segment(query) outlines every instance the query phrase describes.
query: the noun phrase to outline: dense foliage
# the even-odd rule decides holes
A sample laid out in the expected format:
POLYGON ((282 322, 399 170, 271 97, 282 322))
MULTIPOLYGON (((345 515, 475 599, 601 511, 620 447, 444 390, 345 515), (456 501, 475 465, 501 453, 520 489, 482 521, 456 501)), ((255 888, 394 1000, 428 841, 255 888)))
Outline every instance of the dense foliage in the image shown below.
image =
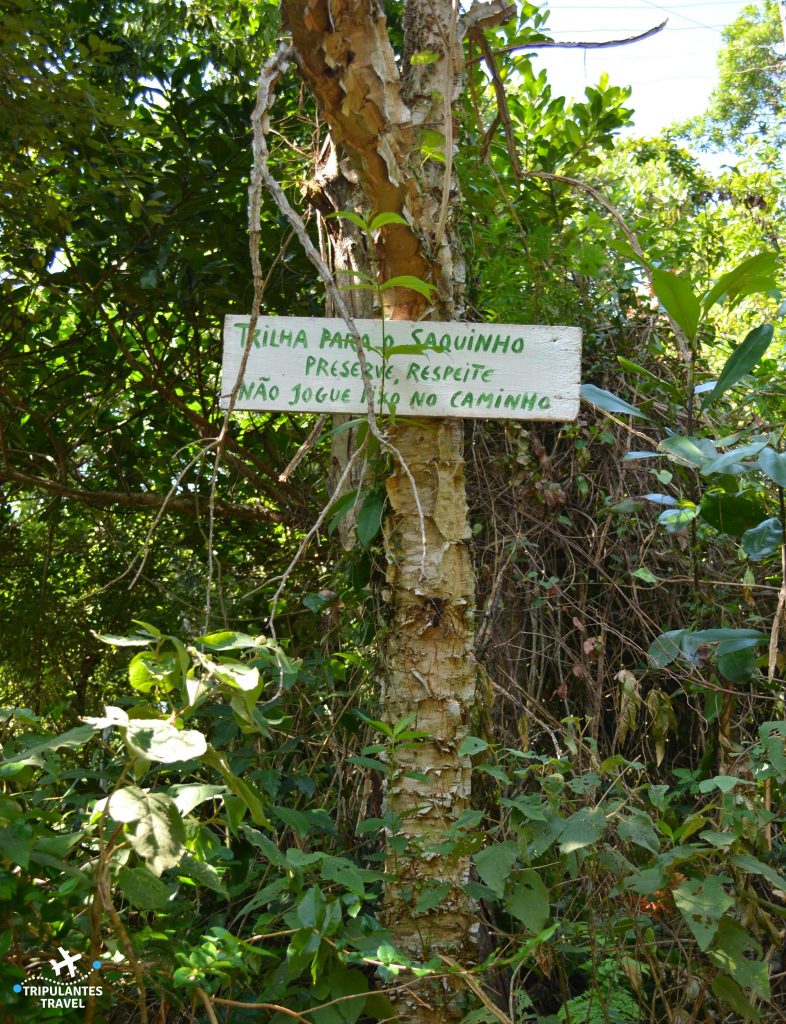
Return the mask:
MULTIPOLYGON (((386 872, 395 871, 398 823, 384 805, 384 785, 400 749, 422 737, 411 717, 390 725, 379 714, 384 457, 371 465, 353 551, 337 544, 341 504, 291 573, 271 627, 271 596, 326 499, 332 447, 328 429, 291 472, 289 464, 313 427, 311 416, 235 413, 223 452, 217 376, 221 316, 248 310, 251 296, 245 212, 255 74, 280 32, 276 5, 12 0, 2 17, 0 157, 0 555, 4 614, 0 619, 0 1003, 18 1021, 246 1021, 258 1016, 341 1024, 390 1016, 389 991, 424 974, 458 970, 466 979, 468 1020, 550 1024, 778 1020, 784 997, 786 730, 784 715, 786 396, 782 320, 784 184, 774 128, 758 155, 715 177, 671 137, 618 143, 629 116, 629 91, 603 81, 572 106, 553 94, 525 49, 549 37, 546 12, 525 2, 516 21, 492 32, 499 89, 471 49, 460 166, 472 317, 503 322, 579 323, 585 333, 585 399, 575 424, 474 421, 465 431, 478 595, 479 712, 461 753, 474 758, 474 807, 444 839, 443 855, 471 851, 481 937, 479 964, 409 963, 392 947, 379 907, 386 872), (13 988, 45 973, 58 948, 83 952, 102 991, 79 1009, 48 1008, 13 988)), ((273 170, 303 210, 325 130, 294 75, 282 84, 271 131, 273 170)), ((324 296, 273 203, 263 209, 261 254, 267 312, 319 314, 324 296)), ((728 139, 751 109, 729 48, 703 139, 728 139)), ((745 38, 774 47, 772 0, 745 16, 745 38)), ((756 94, 776 118, 782 111, 782 74, 765 67, 756 94)), ((440 905, 448 889, 436 885, 408 894, 419 913, 440 905)), ((392 38, 397 39, 402 5, 387 3, 392 38)))

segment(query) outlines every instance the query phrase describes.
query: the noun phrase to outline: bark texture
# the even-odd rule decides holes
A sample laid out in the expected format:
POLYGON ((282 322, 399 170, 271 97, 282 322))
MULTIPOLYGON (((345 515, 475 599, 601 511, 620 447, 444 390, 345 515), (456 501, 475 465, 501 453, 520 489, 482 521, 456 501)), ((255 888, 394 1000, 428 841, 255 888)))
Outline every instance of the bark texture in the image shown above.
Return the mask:
MULTIPOLYGON (((398 420, 393 440, 415 482, 420 510, 408 474, 398 465, 387 483, 391 511, 384 528, 387 559, 384 715, 394 723, 414 714, 413 728, 426 734, 423 740, 396 750, 387 798, 409 846, 389 861, 396 879, 386 887, 385 920, 397 947, 416 962, 446 956, 468 966, 473 962, 478 919, 462 887, 469 877, 469 854, 444 850, 449 831, 469 804, 470 791, 469 759, 458 755, 474 700, 476 673, 473 655, 474 580, 470 556, 460 420, 398 420), (445 894, 437 907, 417 913, 418 898, 435 890, 445 894)), ((462 32, 509 17, 514 8, 498 1, 477 4, 468 15, 459 16, 458 0, 406 0, 401 71, 389 39, 382 3, 377 0, 281 0, 284 23, 289 28, 303 77, 313 90, 338 151, 349 161, 369 213, 393 211, 408 222, 380 230, 374 257, 382 280, 406 273, 434 283, 438 290, 430 310, 419 293, 397 288, 385 316, 402 319, 459 319, 463 313, 464 267, 452 217, 460 197, 452 169, 457 130, 452 116, 463 85, 462 32), (426 131, 443 137, 445 161, 424 160, 421 147, 426 131), (427 60, 412 60, 427 51, 427 60)), ((436 1024, 458 1019, 467 1011, 460 981, 454 976, 428 982, 396 1003, 399 1020, 436 1024)))

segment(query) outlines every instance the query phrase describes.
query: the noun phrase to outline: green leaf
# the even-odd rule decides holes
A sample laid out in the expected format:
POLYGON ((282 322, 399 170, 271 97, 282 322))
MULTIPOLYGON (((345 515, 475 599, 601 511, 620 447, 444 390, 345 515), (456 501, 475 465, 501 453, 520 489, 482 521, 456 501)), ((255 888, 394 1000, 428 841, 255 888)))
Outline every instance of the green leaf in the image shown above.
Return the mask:
POLYGON ((368 493, 358 512, 356 523, 358 538, 363 547, 368 547, 378 533, 381 525, 383 506, 382 494, 377 489, 368 493))
POLYGON ((786 892, 786 878, 780 874, 774 869, 751 855, 747 854, 738 854, 732 858, 732 863, 741 870, 749 874, 760 875, 768 881, 776 888, 781 891, 786 892))
POLYGON ((719 532, 739 538, 747 531, 758 525, 767 516, 764 507, 757 500, 717 491, 710 491, 703 495, 700 507, 700 513, 703 519, 719 532))
POLYGON ((357 503, 359 494, 359 490, 354 490, 344 495, 335 502, 331 507, 332 516, 327 529, 328 535, 331 535, 342 520, 357 503))
POLYGON ((207 751, 207 743, 202 733, 195 730, 178 730, 171 722, 158 720, 130 720, 125 733, 125 742, 132 753, 147 760, 169 764, 200 757, 207 751))
POLYGON ((273 827, 266 814, 261 795, 256 787, 242 779, 231 771, 225 756, 208 745, 208 750, 202 757, 202 761, 220 772, 231 792, 242 800, 249 812, 254 823, 272 829, 273 827))
POLYGON ((687 631, 682 629, 680 630, 673 630, 660 635, 650 646, 647 653, 648 660, 655 668, 665 668, 680 656, 681 652, 680 643, 687 631))
POLYGON ((505 907, 511 915, 521 921, 530 932, 537 934, 543 930, 550 915, 549 891, 535 869, 526 869, 519 872, 513 877, 504 901, 505 907))
POLYGON ((695 337, 701 315, 701 305, 693 292, 690 280, 673 272, 657 269, 652 272, 652 286, 657 297, 672 319, 684 333, 691 342, 695 337))
POLYGON ((730 793, 737 785, 754 785, 749 780, 745 780, 738 777, 726 775, 719 775, 714 777, 702 780, 699 785, 699 792, 704 793, 711 792, 716 789, 724 793, 730 793))
POLYGON ((37 743, 0 762, 0 765, 16 764, 23 765, 34 764, 39 765, 43 764, 42 754, 64 748, 73 749, 79 749, 95 735, 96 729, 91 725, 82 725, 71 729, 61 735, 37 743))
POLYGON ((730 917, 726 916, 720 922, 713 949, 708 952, 708 958, 720 968, 732 976, 737 983, 750 991, 759 998, 769 999, 771 994, 767 964, 752 957, 761 956, 761 945, 730 917))
POLYGON ((228 890, 216 868, 211 864, 196 858, 187 852, 181 859, 178 869, 178 874, 189 878, 198 885, 217 893, 225 898, 229 896, 228 890))
POLYGON ((718 669, 722 677, 730 682, 739 683, 747 681, 753 676, 756 670, 757 654, 751 647, 719 654, 717 661, 718 669))
POLYGON ((781 487, 786 487, 786 452, 782 453, 778 453, 766 446, 761 452, 758 459, 758 464, 761 470, 771 479, 781 487))
POLYGON ((359 227, 363 231, 368 234, 370 231, 369 225, 363 217, 352 211, 344 210, 326 215, 325 219, 342 219, 347 220, 359 227))
POLYGON ((703 467, 711 459, 717 457, 717 452, 712 444, 706 439, 694 437, 674 435, 663 439, 658 444, 658 449, 667 454, 672 461, 691 467, 703 467))
POLYGON ((117 884, 128 901, 138 910, 147 911, 165 910, 169 907, 171 894, 166 885, 147 868, 143 866, 133 868, 123 867, 119 872, 117 878, 117 884))
POLYGON ((181 815, 186 816, 203 802, 222 798, 226 793, 226 787, 197 783, 193 784, 172 785, 169 790, 169 794, 174 801, 181 815))
POLYGON ((649 816, 642 812, 635 812, 630 815, 619 820, 617 830, 620 837, 656 854, 660 852, 660 840, 649 816))
POLYGON ((436 290, 435 286, 413 275, 400 275, 389 279, 381 285, 381 291, 386 291, 392 288, 405 288, 416 292, 430 301, 432 293, 436 290))
POLYGON ((435 908, 448 896, 451 891, 451 884, 444 882, 438 882, 430 881, 425 884, 415 904, 415 913, 419 915, 435 908))
POLYGON ((30 855, 35 843, 35 838, 32 826, 24 822, 18 821, 14 825, 0 828, 0 858, 5 858, 27 870, 29 866, 30 855))
POLYGON ((376 215, 368 226, 371 233, 387 225, 392 224, 407 226, 407 221, 400 215, 394 212, 383 212, 376 215))
POLYGON ((459 757, 472 756, 488 749, 489 743, 481 738, 474 736, 467 736, 462 742, 457 752, 459 757))
POLYGON ((598 841, 603 834, 605 827, 605 815, 601 809, 582 808, 567 818, 560 836, 560 850, 564 855, 591 845, 598 841))
POLYGON ((783 534, 780 520, 773 517, 765 520, 757 526, 745 531, 741 538, 741 546, 752 561, 759 561, 779 550, 783 542, 783 534))
POLYGON ((645 567, 640 567, 630 573, 632 576, 650 584, 657 584, 661 582, 661 579, 645 567))
POLYGON ((646 418, 645 414, 635 407, 610 392, 591 384, 583 384, 580 390, 581 397, 589 403, 602 410, 607 412, 646 418))
POLYGON ((721 918, 733 904, 733 900, 725 891, 720 880, 714 876, 709 876, 703 879, 691 879, 683 882, 673 890, 674 901, 702 951, 706 951, 712 942, 721 918))
POLYGON ((711 988, 714 995, 729 1006, 738 1015, 746 1022, 752 1022, 752 1024, 758 1024, 761 1018, 758 1010, 746 997, 737 983, 727 975, 719 974, 712 981, 711 988))
POLYGON ((720 277, 716 283, 705 296, 702 303, 704 310, 707 311, 715 304, 725 299, 732 300, 753 281, 772 273, 776 266, 778 257, 775 252, 763 252, 746 259, 735 268, 720 277))
POLYGON ((515 843, 509 841, 492 845, 474 854, 474 860, 479 876, 495 893, 499 898, 503 896, 506 881, 510 875, 513 867, 518 858, 518 851, 515 843))
POLYGON ((241 831, 243 836, 269 860, 273 864, 278 867, 286 869, 287 865, 286 859, 277 846, 266 836, 262 833, 245 825, 241 825, 241 831))
POLYGON ((112 634, 105 634, 93 633, 94 636, 103 643, 114 646, 123 646, 138 647, 147 646, 152 642, 151 638, 136 636, 124 636, 112 634))
POLYGON ((245 633, 223 630, 196 638, 195 642, 211 650, 220 651, 238 649, 247 649, 259 646, 258 641, 245 633))
POLYGON ((151 871, 158 876, 166 869, 176 866, 184 852, 185 831, 182 819, 173 800, 164 793, 150 793, 133 786, 117 790, 108 800, 108 812, 115 820, 125 824, 127 838, 137 854, 146 861, 151 871))
POLYGON ((772 341, 774 332, 773 324, 764 324, 750 331, 746 337, 734 350, 725 364, 714 388, 704 401, 703 407, 707 407, 751 371, 764 355, 772 341))

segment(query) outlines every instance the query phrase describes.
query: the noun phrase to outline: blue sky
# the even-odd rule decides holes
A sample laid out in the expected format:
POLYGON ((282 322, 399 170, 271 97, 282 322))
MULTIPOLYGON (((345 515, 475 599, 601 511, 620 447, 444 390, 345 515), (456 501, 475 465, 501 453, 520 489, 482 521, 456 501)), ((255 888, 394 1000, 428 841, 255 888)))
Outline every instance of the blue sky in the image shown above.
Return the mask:
POLYGON ((631 104, 636 112, 635 135, 652 136, 669 124, 703 112, 717 79, 716 58, 722 42, 722 29, 736 18, 746 4, 745 0, 608 0, 549 0, 549 32, 555 39, 567 41, 595 41, 625 37, 645 30, 668 18, 668 25, 658 35, 639 43, 607 50, 540 50, 533 63, 536 68, 546 67, 554 92, 580 99, 586 86, 595 84, 604 70, 609 73, 611 84, 633 86, 631 104))

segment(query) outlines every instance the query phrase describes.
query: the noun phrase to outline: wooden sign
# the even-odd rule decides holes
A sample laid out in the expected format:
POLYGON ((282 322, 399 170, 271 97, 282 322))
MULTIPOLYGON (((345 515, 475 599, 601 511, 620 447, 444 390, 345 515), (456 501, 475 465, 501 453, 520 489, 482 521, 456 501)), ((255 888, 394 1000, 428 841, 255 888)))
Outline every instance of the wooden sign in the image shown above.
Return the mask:
MULTIPOLYGON (((573 420, 577 415, 579 403, 581 332, 577 327, 363 320, 356 321, 366 351, 377 411, 405 416, 419 416, 531 420, 573 420)), ((259 317, 244 377, 238 392, 236 409, 300 412, 365 414, 366 397, 354 343, 343 320, 334 318, 259 317)), ((237 378, 249 328, 248 316, 228 315, 225 321, 221 407, 227 407, 237 378)))

